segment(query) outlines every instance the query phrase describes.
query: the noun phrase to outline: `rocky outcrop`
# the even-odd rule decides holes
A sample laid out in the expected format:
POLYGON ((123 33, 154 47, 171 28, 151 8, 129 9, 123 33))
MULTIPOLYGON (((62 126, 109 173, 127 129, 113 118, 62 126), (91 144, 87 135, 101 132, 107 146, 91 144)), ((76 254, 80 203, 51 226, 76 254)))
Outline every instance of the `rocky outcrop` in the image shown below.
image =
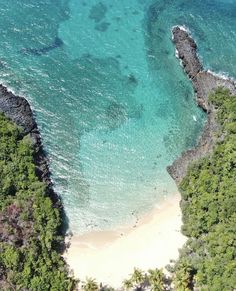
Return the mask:
POLYGON ((58 197, 53 190, 52 183, 50 177, 50 173, 48 165, 48 161, 42 146, 40 134, 36 123, 30 106, 27 100, 23 97, 15 96, 12 92, 8 91, 6 87, 0 85, 0 112, 3 113, 17 125, 22 128, 22 136, 29 135, 32 141, 34 149, 34 160, 36 168, 36 173, 40 180, 45 182, 48 186, 48 194, 51 198, 56 206, 58 207, 61 205, 60 201, 58 197))
POLYGON ((190 37, 185 29, 178 27, 174 27, 172 32, 173 34, 173 40, 175 44, 178 56, 181 61, 185 71, 189 77, 189 78, 193 79, 203 68, 197 56, 197 46, 193 39, 190 37))
POLYGON ((218 88, 223 87, 229 90, 232 95, 236 95, 236 85, 234 81, 217 75, 209 71, 205 71, 197 55, 197 45, 189 33, 185 28, 177 26, 173 28, 173 41, 176 45, 177 55, 180 60, 187 75, 191 79, 196 96, 197 103, 203 110, 207 112, 207 121, 202 135, 196 147, 185 152, 170 166, 166 169, 178 185, 186 174, 189 164, 205 156, 211 152, 217 140, 216 133, 218 130, 218 125, 215 116, 215 110, 212 104, 208 100, 208 96, 218 88))
POLYGON ((37 128, 31 109, 27 100, 21 97, 16 96, 12 93, 8 91, 6 87, 0 85, 0 111, 2 112, 15 123, 19 126, 22 127, 24 134, 27 134, 31 132, 35 129, 37 128))
POLYGON ((218 87, 223 87, 227 89, 234 95, 236 94, 236 86, 234 82, 232 80, 223 78, 223 77, 218 76, 213 73, 209 71, 200 71, 192 80, 194 89, 196 93, 197 101, 200 107, 207 111, 210 111, 211 106, 212 105, 208 103, 208 97, 211 92, 215 91, 218 87))

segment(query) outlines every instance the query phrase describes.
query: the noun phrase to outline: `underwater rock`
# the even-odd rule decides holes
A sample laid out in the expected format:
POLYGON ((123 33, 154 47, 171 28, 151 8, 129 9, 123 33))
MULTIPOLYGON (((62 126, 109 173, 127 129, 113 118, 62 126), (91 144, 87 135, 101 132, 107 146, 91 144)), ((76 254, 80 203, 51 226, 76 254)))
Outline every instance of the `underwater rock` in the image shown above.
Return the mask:
POLYGON ((150 22, 156 22, 158 19, 158 13, 159 15, 158 10, 156 4, 153 4, 149 7, 148 12, 148 18, 150 22))
POLYGON ((107 108, 106 110, 106 114, 108 121, 110 127, 113 128, 120 126, 127 118, 127 115, 125 107, 123 105, 116 102, 112 102, 107 108))
POLYGON ((93 20, 98 23, 99 22, 105 18, 107 11, 108 10, 106 5, 101 2, 97 3, 96 5, 92 6, 92 8, 90 10, 89 18, 93 20))
POLYGON ((128 82, 132 84, 138 84, 138 81, 136 77, 135 77, 132 73, 128 75, 128 82))
POLYGON ((144 107, 144 105, 142 104, 138 104, 140 105, 133 106, 132 110, 131 111, 130 113, 129 111, 129 118, 140 119, 142 118, 144 110, 145 110, 144 107))
POLYGON ((125 109, 124 106, 115 102, 112 102, 107 108, 106 113, 108 117, 115 120, 116 119, 120 119, 120 117, 123 117, 125 113, 125 109))
POLYGON ((20 50, 21 53, 26 54, 30 54, 36 56, 40 56, 46 54, 52 50, 61 47, 63 45, 63 41, 58 37, 55 37, 54 42, 50 45, 42 48, 36 49, 38 48, 24 48, 20 50))
POLYGON ((109 29, 110 23, 108 22, 104 22, 97 24, 95 27, 95 29, 101 32, 103 32, 107 31, 108 27, 109 29))

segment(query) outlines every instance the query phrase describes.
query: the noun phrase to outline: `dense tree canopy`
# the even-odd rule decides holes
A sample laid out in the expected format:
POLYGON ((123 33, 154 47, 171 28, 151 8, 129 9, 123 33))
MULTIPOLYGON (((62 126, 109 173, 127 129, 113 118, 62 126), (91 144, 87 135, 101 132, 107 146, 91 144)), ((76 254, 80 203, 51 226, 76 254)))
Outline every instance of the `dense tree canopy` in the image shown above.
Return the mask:
POLYGON ((216 93, 210 96, 210 100, 217 111, 217 118, 221 128, 218 133, 219 141, 215 147, 213 152, 210 156, 198 161, 191 166, 186 176, 181 183, 180 188, 182 199, 181 205, 183 216, 183 233, 189 237, 186 247, 182 250, 182 254, 180 259, 176 266, 176 277, 180 277, 179 274, 187 273, 186 282, 187 280, 186 289, 180 288, 178 290, 189 290, 192 284, 200 287, 205 290, 218 291, 218 290, 225 291, 233 290, 236 286, 236 96, 231 96, 227 90, 219 89, 216 93))
MULTIPOLYGON (((236 97, 231 95, 225 89, 219 89, 216 93, 210 96, 209 100, 214 104, 220 129, 218 133, 218 142, 209 156, 191 165, 186 176, 179 186, 182 197, 181 205, 183 216, 183 224, 182 231, 189 239, 181 251, 180 258, 175 265, 173 275, 173 282, 160 270, 149 270, 147 274, 136 268, 129 279, 124 281, 124 289, 131 290, 148 288, 152 290, 169 290, 174 286, 174 290, 181 291, 196 290, 227 291, 233 290, 236 286, 236 146, 236 97)), ((57 291, 74 290, 77 282, 68 275, 67 266, 58 252, 58 248, 63 240, 58 234, 58 230, 61 225, 60 213, 46 193, 47 186, 39 180, 35 173, 35 166, 33 160, 33 148, 30 140, 27 136, 23 137, 21 130, 0 113, 0 257, 0 290, 53 290, 57 291)), ((81 285, 83 290, 113 290, 112 288, 100 287, 93 279, 89 279, 81 285)))
POLYGON ((21 130, 0 113, 0 234, 0 290, 53 290, 58 291, 73 290, 75 285, 74 280, 69 277, 67 267, 57 250, 58 247, 63 239, 58 234, 58 229, 61 225, 59 211, 52 203, 50 197, 47 197, 46 186, 42 181, 41 183, 35 173, 35 166, 33 160, 33 148, 30 140, 28 136, 23 137, 21 130))

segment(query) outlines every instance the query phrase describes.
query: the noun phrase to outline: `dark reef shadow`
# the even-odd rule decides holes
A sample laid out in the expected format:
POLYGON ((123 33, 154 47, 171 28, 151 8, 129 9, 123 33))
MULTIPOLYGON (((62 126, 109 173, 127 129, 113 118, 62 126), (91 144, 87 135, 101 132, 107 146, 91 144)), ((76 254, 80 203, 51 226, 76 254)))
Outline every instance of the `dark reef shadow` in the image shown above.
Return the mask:
POLYGON ((127 118, 128 115, 127 110, 124 105, 121 104, 113 101, 108 105, 106 110, 106 114, 108 125, 111 130, 116 128, 123 124, 127 118))
POLYGON ((95 30, 102 32, 108 31, 107 30, 111 24, 112 23, 106 22, 102 22, 100 23, 95 26, 95 30))
POLYGON ((108 9, 106 5, 101 2, 98 3, 91 7, 90 12, 88 17, 93 20, 97 23, 103 20, 105 17, 108 9))
POLYGON ((131 73, 131 74, 128 75, 128 82, 129 84, 138 85, 138 80, 135 76, 135 75, 131 73))
POLYGON ((24 48, 20 50, 20 53, 27 55, 31 55, 38 56, 44 55, 53 50, 62 46, 63 46, 63 42, 59 37, 55 37, 55 38, 52 44, 48 46, 46 46, 42 48, 24 48))

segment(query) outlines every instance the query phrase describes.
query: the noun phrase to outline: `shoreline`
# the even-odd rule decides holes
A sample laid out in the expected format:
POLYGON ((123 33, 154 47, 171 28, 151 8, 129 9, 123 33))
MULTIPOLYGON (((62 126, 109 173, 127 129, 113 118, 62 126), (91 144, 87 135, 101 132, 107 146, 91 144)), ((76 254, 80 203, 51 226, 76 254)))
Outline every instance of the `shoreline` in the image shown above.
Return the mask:
MULTIPOLYGON (((3 113, 8 118, 12 121, 18 126, 22 128, 22 137, 29 136, 32 142, 34 165, 35 163, 35 170, 36 174, 40 181, 44 182, 46 185, 46 193, 50 198, 52 202, 54 207, 58 208, 61 218, 64 219, 65 215, 61 200, 58 194, 54 191, 53 184, 51 177, 51 173, 49 167, 49 161, 43 147, 41 136, 34 114, 29 103, 26 98, 16 95, 13 90, 9 90, 7 87, 0 83, 0 113, 3 113)), ((63 225, 60 230, 59 228, 59 233, 64 235, 63 225)))
POLYGON ((75 276, 84 282, 88 278, 95 278, 98 283, 102 282, 116 288, 120 288, 123 280, 128 278, 135 268, 139 268, 145 271, 155 268, 163 268, 173 260, 178 259, 178 250, 186 242, 187 238, 181 234, 182 216, 179 204, 181 199, 180 193, 172 195, 162 202, 149 213, 144 215, 135 227, 134 226, 119 228, 113 231, 100 231, 79 235, 72 236, 68 243, 71 244, 64 254, 65 260, 73 271, 75 276))
MULTIPOLYGON (((181 218, 182 216, 180 207, 181 197, 179 193, 172 198, 172 204, 163 203, 159 211, 154 210, 151 214, 144 216, 136 228, 124 231, 122 236, 120 236, 120 230, 116 232, 93 232, 87 235, 77 236, 72 237, 69 248, 64 256, 68 264, 74 271, 75 276, 83 280, 87 277, 95 278, 98 282, 102 282, 117 288, 132 272, 134 267, 143 269, 145 271, 150 268, 162 268, 170 262, 168 261, 177 259, 179 254, 178 249, 182 247, 187 238, 182 235, 180 231, 182 223, 181 218)), ((202 134, 198 142, 197 146, 182 153, 180 157, 175 160, 172 165, 167 167, 167 171, 178 185, 186 174, 189 164, 211 153, 218 139, 216 136, 219 126, 216 121, 215 110, 212 104, 207 100, 210 93, 215 91, 219 87, 228 88, 231 94, 236 94, 236 86, 234 80, 221 76, 210 71, 206 71, 199 59, 197 52, 197 45, 187 28, 180 26, 174 26, 172 32, 172 39, 176 47, 176 56, 179 60, 185 72, 191 81, 194 89, 197 103, 207 114, 207 121, 202 134)))
MULTIPOLYGON (((87 277, 94 277, 97 281, 119 288, 123 280, 127 278, 134 268, 140 268, 146 271, 150 268, 161 268, 168 264, 170 260, 178 259, 178 249, 182 247, 187 239, 181 234, 180 229, 182 224, 181 217, 181 210, 179 204, 181 200, 180 194, 176 194, 162 202, 160 208, 156 208, 150 213, 143 216, 139 221, 136 227, 124 228, 119 228, 115 231, 107 232, 94 232, 79 236, 73 236, 70 241, 70 248, 64 253, 64 257, 76 276, 83 280, 87 277)), ((205 71, 199 60, 197 53, 197 46, 189 31, 177 25, 173 30, 173 41, 176 46, 177 55, 186 73, 192 82, 198 104, 207 114, 207 122, 197 146, 183 153, 167 170, 178 185, 186 174, 189 164, 209 154, 213 148, 218 139, 215 134, 218 130, 218 125, 215 119, 215 109, 208 101, 208 95, 220 86, 228 88, 232 94, 236 94, 236 88, 235 81, 229 78, 222 77, 210 71, 205 71)), ((15 123, 23 128, 22 136, 29 135, 32 140, 35 152, 34 157, 36 172, 40 180, 46 182, 48 189, 48 196, 52 199, 54 206, 59 208, 62 215, 63 206, 58 195, 54 192, 49 170, 47 157, 44 153, 39 130, 28 101, 24 98, 15 95, 4 86, 0 84, 0 112, 2 112, 15 123)))
MULTIPOLYGON (((150 212, 142 216, 139 220, 137 224, 129 227, 119 228, 115 231, 107 232, 101 232, 86 234, 81 237, 75 236, 70 239, 70 247, 63 256, 68 265, 74 272, 75 276, 84 281, 88 277, 93 277, 98 281, 120 289, 123 280, 127 278, 132 273, 134 268, 140 268, 146 271, 152 268, 161 268, 170 263, 170 260, 177 259, 179 254, 178 249, 182 247, 187 238, 182 235, 180 231, 182 223, 181 216, 181 211, 179 205, 181 198, 179 193, 166 198, 150 212)), ((18 96, 4 86, 0 84, 0 111, 19 126, 23 128, 22 136, 29 135, 33 143, 34 153, 34 158, 37 174, 40 180, 46 182, 47 186, 48 196, 52 199, 54 206, 60 209, 61 216, 63 213, 63 206, 59 197, 54 191, 52 182, 50 178, 50 173, 48 165, 48 160, 43 149, 40 133, 32 111, 30 105, 26 99, 18 96)), ((66 236, 64 247, 68 244, 66 236)))
POLYGON ((232 95, 236 95, 236 85, 235 80, 229 77, 218 74, 209 70, 205 70, 199 58, 197 51, 197 45, 190 32, 187 27, 179 26, 174 26, 172 29, 172 40, 175 45, 176 51, 176 56, 179 60, 184 71, 191 81, 195 94, 196 101, 198 106, 207 113, 207 120, 202 134, 197 145, 193 148, 183 152, 180 157, 175 160, 171 165, 167 167, 167 171, 177 184, 177 186, 186 175, 188 167, 191 163, 210 154, 212 151, 216 142, 222 137, 217 137, 217 133, 219 129, 219 125, 216 120, 216 115, 214 106, 208 101, 208 96, 212 93, 219 87, 223 87, 229 90, 232 95))
POLYGON ((6 117, 13 121, 16 125, 22 128, 22 137, 27 136, 27 135, 31 138, 34 151, 34 161, 36 168, 36 173, 39 179, 47 184, 51 191, 53 192, 52 187, 52 182, 50 178, 50 172, 48 164, 48 160, 44 151, 41 139, 41 136, 30 105, 28 101, 23 97, 16 95, 4 85, 0 84, 0 112, 4 113, 6 117))

